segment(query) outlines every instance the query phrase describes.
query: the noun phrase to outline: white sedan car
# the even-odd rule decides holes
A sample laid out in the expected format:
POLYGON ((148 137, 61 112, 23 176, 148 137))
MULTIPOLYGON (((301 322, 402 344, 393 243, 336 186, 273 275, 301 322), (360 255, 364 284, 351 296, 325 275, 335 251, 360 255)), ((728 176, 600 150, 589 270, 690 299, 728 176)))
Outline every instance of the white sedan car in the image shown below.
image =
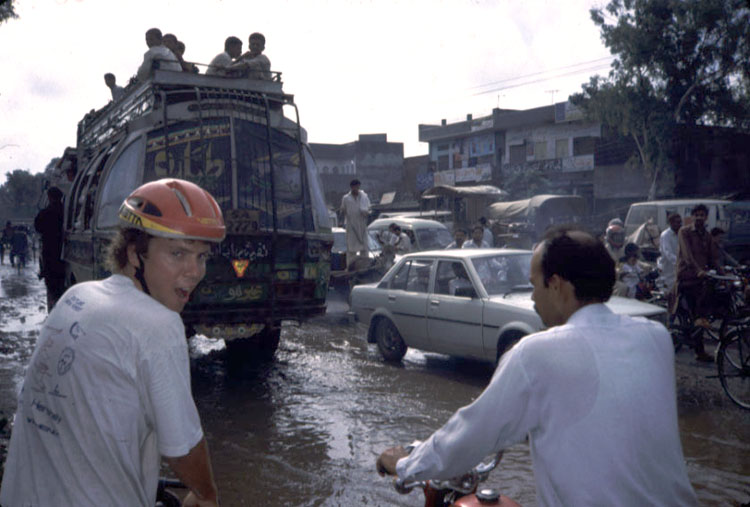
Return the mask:
MULTIPOLYGON (((379 283, 355 286, 351 294, 351 308, 358 320, 368 325, 368 342, 376 343, 385 360, 399 361, 409 347, 427 351, 496 362, 503 353, 524 336, 545 329, 531 299, 532 287, 529 281, 531 251, 504 249, 458 249, 452 250, 422 252, 406 255, 387 272, 379 283)), ((658 306, 630 299, 613 296, 607 304, 616 313, 665 320, 665 310, 658 306)))

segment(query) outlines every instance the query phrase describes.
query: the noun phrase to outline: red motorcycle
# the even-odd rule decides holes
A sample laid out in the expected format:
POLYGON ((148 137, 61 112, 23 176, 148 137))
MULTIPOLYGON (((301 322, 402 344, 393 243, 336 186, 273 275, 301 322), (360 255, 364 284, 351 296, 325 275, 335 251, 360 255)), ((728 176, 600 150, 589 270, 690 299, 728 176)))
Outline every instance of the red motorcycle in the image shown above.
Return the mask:
MULTIPOLYGON (((408 494, 415 488, 419 487, 423 489, 426 507, 521 507, 518 503, 508 497, 503 495, 496 488, 485 488, 479 489, 479 484, 487 480, 491 471, 497 467, 501 460, 503 452, 501 450, 490 462, 479 464, 463 475, 452 479, 406 482, 399 478, 394 479, 393 484, 395 489, 401 494, 408 494)), ((416 442, 405 448, 410 451, 420 443, 416 442)))

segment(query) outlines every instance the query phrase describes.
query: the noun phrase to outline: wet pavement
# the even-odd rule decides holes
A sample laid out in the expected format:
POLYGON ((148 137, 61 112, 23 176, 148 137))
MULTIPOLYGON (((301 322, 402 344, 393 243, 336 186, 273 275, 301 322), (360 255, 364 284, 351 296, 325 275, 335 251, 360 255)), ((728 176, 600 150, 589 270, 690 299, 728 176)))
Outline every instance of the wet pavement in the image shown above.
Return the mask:
MULTIPOLYGON (((376 475, 373 464, 378 453, 389 446, 426 438, 458 408, 474 399, 492 377, 490 365, 410 350, 399 366, 383 362, 374 346, 366 344, 364 326, 348 322, 345 302, 331 298, 327 315, 299 326, 285 325, 276 361, 269 363, 248 361, 239 365, 228 360, 223 341, 197 336, 190 341, 194 395, 210 446, 214 468, 224 505, 422 505, 422 494, 397 495, 389 481, 376 475)), ((677 355, 678 398, 681 432, 690 478, 703 505, 736 505, 750 501, 750 413, 733 406, 719 386, 718 380, 705 378, 715 372, 715 367, 695 363, 686 350, 677 355)), ((38 328, 45 315, 44 286, 29 269, 20 275, 0 265, 0 415, 10 418, 15 408, 15 397, 24 368, 32 352, 38 328)), ((535 505, 533 474, 527 444, 519 444, 506 451, 503 461, 486 482, 524 505, 535 505)))

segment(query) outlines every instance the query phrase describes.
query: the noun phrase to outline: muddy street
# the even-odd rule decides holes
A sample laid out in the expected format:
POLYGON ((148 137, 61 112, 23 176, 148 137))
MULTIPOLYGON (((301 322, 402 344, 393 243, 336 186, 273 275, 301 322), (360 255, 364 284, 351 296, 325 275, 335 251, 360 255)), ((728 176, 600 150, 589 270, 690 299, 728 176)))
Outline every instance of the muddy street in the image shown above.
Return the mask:
MULTIPOLYGON (((223 341, 198 336, 190 340, 193 391, 211 449, 214 469, 224 505, 422 505, 421 493, 399 496, 387 480, 375 474, 374 464, 377 454, 388 446, 424 439, 457 409, 477 397, 493 373, 489 365, 410 350, 400 366, 383 362, 374 346, 366 344, 364 326, 347 320, 345 302, 331 298, 327 315, 299 326, 285 325, 275 362, 267 363, 248 362, 239 366, 228 360, 223 341)), ((686 351, 677 355, 678 391, 681 432, 690 478, 704 505, 737 505, 750 500, 750 414, 732 405, 725 397, 716 379, 706 379, 713 367, 696 365, 686 351)), ((44 315, 44 287, 29 267, 20 275, 6 265, 0 266, 0 411, 9 421, 15 408, 15 396, 44 315)), ((535 505, 534 482, 527 444, 512 446, 487 483, 524 505, 535 505)))

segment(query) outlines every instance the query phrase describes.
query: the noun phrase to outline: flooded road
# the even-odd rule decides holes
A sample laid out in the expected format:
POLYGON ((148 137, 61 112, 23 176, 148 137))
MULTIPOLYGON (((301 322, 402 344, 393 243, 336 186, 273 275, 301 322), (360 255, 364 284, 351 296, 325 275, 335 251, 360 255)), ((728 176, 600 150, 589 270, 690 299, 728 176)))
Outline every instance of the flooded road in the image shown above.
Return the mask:
MULTIPOLYGON (((481 392, 493 373, 489 365, 410 350, 400 366, 383 362, 374 346, 365 342, 365 328, 346 319, 346 303, 332 300, 327 315, 299 326, 285 326, 275 362, 230 365, 223 342, 195 336, 190 342, 194 394, 211 449, 215 473, 224 505, 422 505, 422 495, 416 491, 404 496, 395 493, 388 479, 378 477, 373 465, 379 452, 390 446, 425 438, 444 423, 455 410, 471 401, 481 392)), ((691 481, 704 505, 736 505, 750 501, 750 413, 735 407, 724 397, 716 379, 704 379, 715 371, 709 366, 695 365, 684 352, 677 357, 681 433, 691 481)), ((15 408, 15 393, 44 316, 44 287, 29 270, 20 276, 0 265, 0 412, 9 419, 15 408)), ((535 505, 533 474, 527 445, 522 443, 508 450, 486 484, 497 488, 524 505, 535 505)))

